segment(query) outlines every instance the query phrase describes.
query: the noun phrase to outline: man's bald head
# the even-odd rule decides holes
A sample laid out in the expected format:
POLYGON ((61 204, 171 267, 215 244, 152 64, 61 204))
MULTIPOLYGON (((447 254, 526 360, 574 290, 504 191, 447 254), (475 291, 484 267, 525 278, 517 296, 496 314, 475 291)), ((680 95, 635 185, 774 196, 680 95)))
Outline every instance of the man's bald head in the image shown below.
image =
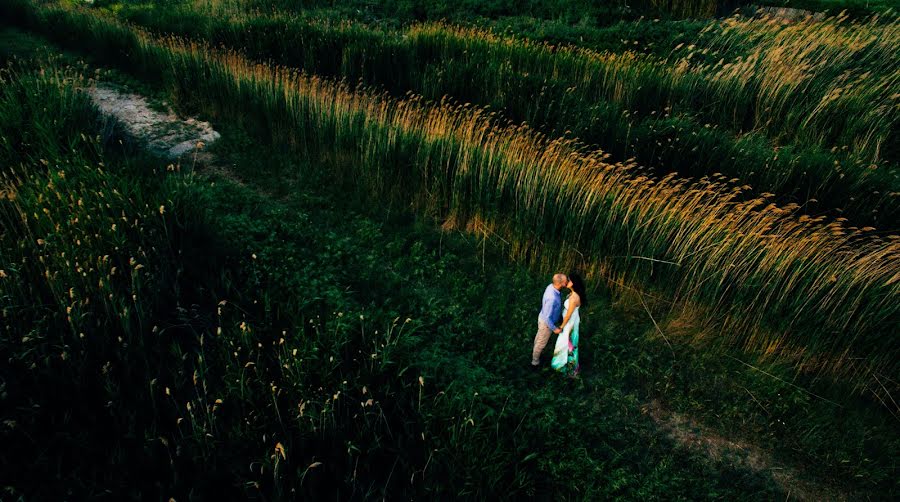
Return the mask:
POLYGON ((559 273, 553 276, 553 280, 552 284, 556 289, 560 289, 566 285, 568 281, 567 280, 567 275, 559 273))

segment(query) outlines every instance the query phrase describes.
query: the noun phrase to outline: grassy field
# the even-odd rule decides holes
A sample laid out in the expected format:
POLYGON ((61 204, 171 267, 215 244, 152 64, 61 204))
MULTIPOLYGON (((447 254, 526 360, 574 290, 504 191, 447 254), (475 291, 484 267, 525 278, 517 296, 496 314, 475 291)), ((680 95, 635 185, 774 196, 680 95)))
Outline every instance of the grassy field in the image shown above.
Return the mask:
MULTIPOLYGON (((746 10, 755 6, 778 6, 837 14, 843 11, 855 16, 865 16, 897 8, 890 0, 764 0, 757 2, 713 0, 681 0, 677 1, 641 0, 628 2, 623 0, 609 0, 601 2, 586 0, 529 0, 525 1, 497 0, 426 1, 420 0, 347 0, 340 2, 328 0, 216 0, 216 4, 238 5, 263 10, 274 8, 286 10, 333 14, 343 17, 396 25, 420 21, 448 20, 457 23, 475 23, 487 25, 516 18, 531 23, 551 24, 557 29, 564 27, 577 27, 589 29, 608 26, 622 20, 645 18, 670 20, 679 18, 704 19, 716 15, 725 16, 736 10, 746 10)), ((115 4, 117 0, 101 0, 115 4)), ((170 5, 180 0, 169 0, 170 5)))
MULTIPOLYGON (((891 498, 898 494, 896 452, 897 308, 897 238, 776 204, 722 175, 690 180, 622 160, 537 125, 526 127, 439 89, 449 78, 368 81, 361 87, 329 79, 345 70, 321 71, 325 57, 285 66, 256 62, 268 53, 245 46, 251 41, 291 44, 261 35, 225 43, 248 53, 204 45, 211 32, 197 27, 198 42, 155 37, 92 11, 10 2, 0 9, 10 19, 90 59, 87 66, 36 37, 13 29, 0 33, 0 58, 14 61, 0 75, 0 158, 3 168, 0 294, 4 329, 0 342, 4 455, 0 483, 10 498, 184 498, 226 496, 273 499, 328 495, 343 498, 783 499, 802 485, 813 498, 891 498), (225 135, 213 152, 230 175, 206 173, 146 156, 76 90, 96 79, 118 81, 214 123, 225 135), (526 369, 537 299, 551 269, 579 267, 593 279, 581 378, 572 382, 526 369), (757 469, 681 445, 653 417, 660 405, 730 439, 756 444, 796 475, 786 486, 773 466, 757 469), (436 101, 399 91, 429 81, 436 101)), ((484 33, 436 25, 414 28, 429 36, 454 36, 472 46, 508 43, 484 33)), ((585 54, 525 46, 521 57, 566 65, 585 54)), ((343 60, 341 68, 378 68, 375 59, 343 60)), ((803 148, 823 149, 814 139, 801 137, 803 148)), ((352 36, 369 36, 368 27, 351 27, 352 36)), ((840 21, 826 21, 819 29, 840 29, 840 21)))
POLYGON ((47 9, 35 12, 31 24, 56 37, 81 40, 82 47, 98 57, 170 86, 178 102, 216 117, 229 117, 278 141, 293 145, 307 156, 338 148, 356 161, 339 167, 389 204, 413 205, 458 228, 472 227, 510 243, 510 254, 541 267, 553 262, 595 270, 598 275, 620 283, 644 282, 663 288, 676 306, 727 332, 716 340, 790 359, 802 367, 842 374, 895 373, 897 361, 892 333, 897 321, 896 239, 876 237, 869 228, 846 227, 840 222, 795 215, 792 207, 781 208, 761 197, 743 201, 740 188, 731 188, 721 175, 693 182, 672 177, 654 179, 633 165, 607 162, 604 152, 589 151, 570 139, 552 140, 529 128, 497 120, 484 109, 450 103, 432 104, 413 96, 402 100, 299 73, 292 69, 257 64, 232 51, 218 51, 202 44, 154 38, 101 17, 65 10, 47 9), (852 331, 853 339, 838 335, 852 331))
POLYGON ((839 16, 811 24, 784 25, 772 19, 733 18, 721 23, 661 28, 659 46, 669 48, 662 54, 642 54, 639 38, 627 34, 653 32, 642 27, 619 28, 611 35, 629 42, 612 53, 528 43, 476 29, 462 29, 442 24, 414 25, 399 31, 287 13, 262 14, 223 4, 178 3, 163 9, 125 4, 116 15, 161 33, 172 33, 239 49, 251 56, 314 73, 383 88, 401 98, 408 90, 437 101, 447 94, 460 103, 469 102, 491 107, 511 120, 528 123, 552 137, 567 135, 601 148, 622 162, 630 158, 663 174, 676 171, 682 176, 700 177, 720 173, 754 189, 754 193, 774 193, 782 204, 798 203, 805 213, 847 217, 857 225, 893 230, 898 218, 900 184, 896 172, 896 96, 882 91, 897 83, 896 23, 878 19, 854 22, 839 16))

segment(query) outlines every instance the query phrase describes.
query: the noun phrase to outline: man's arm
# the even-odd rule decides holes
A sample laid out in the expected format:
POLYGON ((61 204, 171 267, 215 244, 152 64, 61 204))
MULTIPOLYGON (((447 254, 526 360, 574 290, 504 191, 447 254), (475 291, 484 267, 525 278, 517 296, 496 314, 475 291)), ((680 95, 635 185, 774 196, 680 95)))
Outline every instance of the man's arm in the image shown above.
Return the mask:
POLYGON ((545 297, 542 302, 541 316, 547 324, 550 329, 555 332, 559 329, 555 324, 552 318, 553 307, 554 303, 554 299, 545 297))

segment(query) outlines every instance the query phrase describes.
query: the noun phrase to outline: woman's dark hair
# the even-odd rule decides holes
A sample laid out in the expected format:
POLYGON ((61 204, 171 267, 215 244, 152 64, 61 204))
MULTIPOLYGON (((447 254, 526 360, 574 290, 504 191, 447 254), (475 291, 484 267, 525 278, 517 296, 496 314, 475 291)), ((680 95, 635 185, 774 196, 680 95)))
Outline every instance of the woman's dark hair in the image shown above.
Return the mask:
POLYGON ((571 289, 580 297, 581 306, 585 306, 587 303, 587 298, 584 281, 580 275, 576 272, 571 272, 567 275, 569 279, 573 284, 571 289))

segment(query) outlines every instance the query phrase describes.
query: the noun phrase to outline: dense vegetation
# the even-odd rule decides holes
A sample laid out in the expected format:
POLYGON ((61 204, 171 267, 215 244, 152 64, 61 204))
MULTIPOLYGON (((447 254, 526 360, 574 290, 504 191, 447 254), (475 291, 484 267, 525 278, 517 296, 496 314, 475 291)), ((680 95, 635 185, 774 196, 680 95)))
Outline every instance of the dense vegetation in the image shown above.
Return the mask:
POLYGON ((45 9, 27 22, 61 40, 77 40, 98 57, 172 85, 178 99, 213 116, 229 117, 310 154, 336 148, 346 152, 356 161, 340 167, 378 196, 404 204, 413 203, 459 227, 478 225, 512 243, 513 254, 539 264, 551 258, 616 275, 627 283, 640 279, 665 288, 675 301, 707 304, 706 321, 727 319, 731 334, 720 340, 792 358, 808 367, 852 374, 867 373, 874 368, 892 375, 897 365, 896 346, 890 335, 897 323, 896 240, 873 237, 866 231, 795 214, 759 198, 740 201, 740 189, 730 187, 717 177, 693 183, 671 177, 655 180, 627 165, 608 163, 604 153, 587 151, 569 140, 549 140, 525 127, 496 122, 485 110, 452 104, 431 105, 414 98, 398 100, 297 73, 291 69, 256 64, 235 53, 169 39, 158 40, 103 18, 67 10, 45 9), (535 253, 536 242, 553 242, 535 253), (837 336, 850 329, 854 338, 837 336))
POLYGON ((784 25, 773 19, 732 18, 723 23, 688 26, 675 37, 665 30, 654 43, 646 39, 658 22, 618 28, 605 37, 624 37, 629 44, 612 53, 529 43, 475 29, 462 29, 440 24, 417 25, 397 31, 281 13, 266 14, 221 6, 178 4, 167 8, 125 7, 118 15, 158 32, 182 35, 239 49, 260 60, 270 60, 314 74, 377 86, 401 98, 408 90, 437 101, 444 96, 493 108, 511 120, 526 122, 552 137, 568 135, 597 146, 624 163, 629 157, 659 173, 677 172, 690 178, 721 173, 760 193, 774 193, 783 206, 796 202, 810 216, 825 212, 850 219, 852 224, 893 230, 900 219, 900 181, 897 177, 896 96, 884 91, 900 80, 900 62, 892 48, 898 44, 897 23, 875 19, 854 23, 841 16, 809 25, 784 25), (668 48, 666 54, 641 54, 639 41, 668 48))
MULTIPOLYGON (((455 23, 475 22, 481 24, 513 18, 541 22, 554 21, 558 24, 593 28, 606 26, 622 19, 649 18, 707 18, 714 15, 728 15, 734 10, 748 7, 748 4, 785 7, 835 14, 845 11, 852 15, 863 16, 895 9, 897 5, 890 0, 764 0, 756 2, 740 0, 541 0, 345 0, 338 2, 331 0, 217 0, 217 4, 234 4, 265 10, 275 7, 281 9, 333 14, 348 18, 397 24, 430 20, 449 20, 455 23)), ((181 0, 168 0, 169 5, 181 0)), ((103 0, 112 3, 116 1, 103 0)))
MULTIPOLYGON (((617 56, 531 45, 515 48, 504 37, 442 25, 415 26, 400 43, 393 32, 259 14, 260 31, 218 40, 215 22, 189 16, 181 29, 201 42, 159 38, 89 11, 16 1, 0 7, 4 17, 130 75, 73 64, 70 56, 46 60, 44 42, 12 30, 0 37, 0 57, 17 59, 0 76, 0 163, 3 178, 0 293, 2 312, 0 394, 5 452, 0 483, 11 497, 46 498, 102 496, 143 498, 336 496, 340 498, 471 497, 752 499, 785 497, 785 485, 674 445, 645 413, 653 401, 691 415, 734 437, 750 437, 785 460, 799 463, 813 482, 831 478, 861 497, 896 496, 896 405, 890 406, 897 368, 897 240, 775 204, 719 175, 698 180, 654 176, 654 171, 554 134, 577 116, 574 97, 561 122, 526 127, 459 100, 453 81, 434 64, 450 50, 558 69, 608 63, 617 56), (231 176, 197 173, 144 155, 93 109, 79 88, 92 82, 84 75, 127 82, 226 128, 217 155, 235 170, 231 176), (551 268, 578 266, 594 279, 585 351, 585 376, 574 382, 525 372, 536 298, 551 268), (295 45, 280 27, 325 35, 272 66, 206 41, 242 48, 261 59, 295 45), (742 361, 735 347, 777 358, 742 361), (360 78, 371 88, 333 81, 321 75, 360 78), (453 96, 435 103, 405 92, 411 89, 428 97, 453 96), (395 74, 398 54, 413 67, 395 74)), ((827 152, 824 128, 791 139, 830 161, 883 154, 865 147, 880 129, 889 145, 895 115, 877 114, 852 152, 827 152)), ((760 26, 740 19, 713 38, 724 45, 741 45, 728 32, 755 31, 760 26)), ((485 89, 490 102, 516 89, 514 71, 485 89)), ((796 119, 776 112, 763 149, 796 119)), ((821 23, 823 42, 842 36, 841 20, 821 23)), ((223 20, 222 29, 253 28, 254 16, 223 20)), ((145 11, 143 24, 162 28, 166 13, 145 11)), ((883 64, 891 55, 870 46, 858 51, 883 64)), ((771 33, 765 32, 751 50, 772 51, 771 33)), ((722 142, 741 128, 719 122, 722 142)), ((827 64, 817 73, 827 87, 835 77, 827 64)), ((527 101, 510 95, 506 117, 527 101)), ((685 117, 703 113, 687 100, 685 117)), ((848 115, 852 100, 833 113, 848 115)), ((872 31, 894 29, 871 22, 872 31)))
MULTIPOLYGON (((444 19, 460 22, 475 20, 488 20, 516 16, 521 16, 541 20, 553 19, 590 25, 600 25, 608 23, 610 19, 633 18, 647 14, 673 16, 706 16, 739 3, 720 0, 604 0, 600 1, 584 0, 397 0, 346 0, 338 2, 331 0, 215 0, 217 5, 235 5, 264 10, 274 8, 289 10, 328 12, 351 17, 367 16, 391 23, 444 19)), ((168 5, 178 4, 181 0, 162 0, 157 4, 168 5)), ((115 4, 119 2, 107 0, 93 0, 100 5, 115 4)))

